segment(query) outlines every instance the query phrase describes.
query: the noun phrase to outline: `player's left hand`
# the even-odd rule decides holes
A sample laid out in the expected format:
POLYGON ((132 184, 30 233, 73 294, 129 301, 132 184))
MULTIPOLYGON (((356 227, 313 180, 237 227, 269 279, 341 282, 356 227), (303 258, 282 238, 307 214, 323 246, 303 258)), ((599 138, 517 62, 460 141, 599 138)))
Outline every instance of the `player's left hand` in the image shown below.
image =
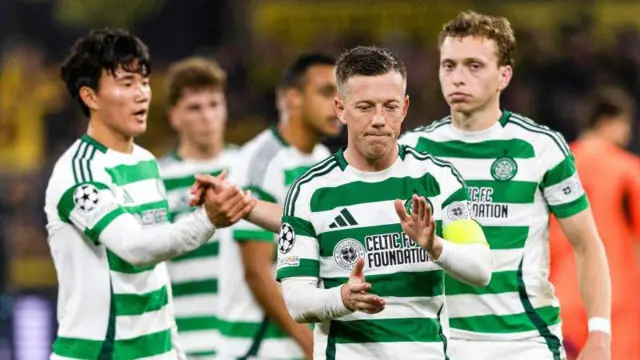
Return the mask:
POLYGON ((204 202, 204 194, 208 188, 212 188, 217 193, 221 192, 224 188, 230 185, 225 181, 227 174, 226 170, 223 170, 220 174, 214 177, 210 175, 206 174, 199 174, 195 175, 195 181, 190 190, 191 195, 190 202, 190 206, 201 206, 204 202))
POLYGON ((611 340, 609 335, 603 332, 598 331, 590 332, 589 336, 585 345, 580 352, 577 360, 610 360, 611 358, 610 344, 611 340))
MULTIPOLYGON (((396 211, 400 219, 403 230, 408 236, 422 248, 431 254, 436 244, 435 230, 436 226, 435 221, 431 215, 431 210, 424 197, 420 196, 414 194, 412 198, 413 205, 411 210, 411 214, 408 214, 401 200, 396 199, 394 203, 396 211)), ((440 256, 433 256, 436 258, 440 256)))

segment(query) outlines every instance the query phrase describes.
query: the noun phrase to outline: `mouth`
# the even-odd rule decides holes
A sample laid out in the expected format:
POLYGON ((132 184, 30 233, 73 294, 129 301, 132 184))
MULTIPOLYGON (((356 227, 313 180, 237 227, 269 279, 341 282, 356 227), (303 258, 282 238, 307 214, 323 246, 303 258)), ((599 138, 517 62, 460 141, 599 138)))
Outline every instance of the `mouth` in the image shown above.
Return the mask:
POLYGON ((140 122, 142 122, 146 121, 148 110, 146 109, 140 109, 140 110, 133 112, 134 117, 140 122))
POLYGON ((460 92, 453 92, 455 93, 450 93, 448 96, 448 98, 454 101, 461 101, 466 99, 470 97, 470 95, 466 93, 460 92))

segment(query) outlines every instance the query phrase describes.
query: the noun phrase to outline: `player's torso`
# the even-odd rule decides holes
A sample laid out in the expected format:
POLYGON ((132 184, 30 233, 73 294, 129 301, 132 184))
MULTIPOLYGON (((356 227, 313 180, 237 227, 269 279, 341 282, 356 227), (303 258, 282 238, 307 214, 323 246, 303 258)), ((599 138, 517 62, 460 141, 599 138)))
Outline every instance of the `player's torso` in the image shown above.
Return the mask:
MULTIPOLYGON (((144 357, 153 354, 166 354, 170 359, 173 354, 171 343, 170 320, 167 273, 164 264, 145 266, 134 266, 100 244, 93 245, 72 225, 52 216, 50 207, 58 200, 47 199, 47 209, 50 232, 60 231, 71 236, 64 241, 50 244, 60 283, 59 300, 59 336, 54 347, 55 353, 62 356, 82 358, 101 349, 81 347, 89 344, 86 340, 101 342, 107 339, 114 342, 114 356, 125 356, 144 357), (74 354, 68 349, 88 352, 74 354), (149 347, 151 341, 162 346, 149 347)), ((135 145, 133 154, 123 154, 108 150, 89 138, 82 138, 58 161, 49 187, 62 186, 69 188, 79 183, 92 182, 104 184, 111 190, 117 203, 126 213, 130 213, 146 228, 167 222, 168 205, 157 162, 151 154, 135 145)), ((75 192, 74 199, 77 208, 90 213, 97 205, 90 195, 75 192)), ((93 187, 89 184, 86 188, 89 193, 93 187)), ((96 219, 105 214, 96 214, 96 219)))
MULTIPOLYGON (((444 200, 440 193, 440 183, 420 164, 406 155, 405 162, 397 162, 389 172, 352 177, 349 171, 334 170, 313 183, 314 189, 309 203, 312 222, 319 243, 320 261, 320 277, 324 288, 333 288, 346 282, 357 259, 362 256, 365 261, 364 275, 372 285, 371 292, 383 297, 387 303, 385 310, 375 315, 355 313, 330 322, 320 324, 315 328, 316 352, 320 359, 335 353, 337 359, 426 358, 443 359, 442 328, 444 305, 444 272, 430 260, 426 252, 410 239, 403 231, 394 207, 394 199, 401 199, 409 209, 409 200, 414 193, 425 196, 435 211, 433 215, 441 235, 441 207, 444 200)), ((286 258, 286 254, 280 261, 296 261, 295 257, 286 258)))
MULTIPOLYGON (((242 221, 225 234, 221 241, 220 294, 219 307, 221 322, 221 339, 219 351, 223 356, 240 357, 246 355, 251 349, 255 350, 254 356, 260 359, 293 359, 302 357, 299 347, 281 330, 266 319, 262 310, 245 282, 239 245, 234 237, 254 231, 260 232, 265 241, 276 241, 277 235, 242 221)), ((232 167, 230 180, 241 184, 244 188, 252 191, 255 196, 265 201, 283 204, 288 190, 295 179, 311 167, 331 154, 325 147, 318 144, 311 154, 306 154, 287 144, 278 133, 276 129, 271 128, 260 134, 241 149, 236 162, 236 166, 232 167)))
POLYGON ((509 117, 486 132, 477 134, 463 133, 452 129, 450 120, 445 119, 405 136, 417 150, 428 153, 452 163, 460 173, 468 186, 472 213, 482 226, 491 249, 493 267, 492 280, 486 288, 476 288, 446 276, 445 281, 447 304, 453 336, 462 338, 497 339, 538 336, 538 331, 527 312, 538 312, 546 325, 559 322, 557 303, 548 280, 548 231, 549 211, 539 186, 545 173, 544 162, 541 156, 543 135, 537 129, 525 123, 518 115, 507 113, 509 117))
MULTIPOLYGON (((208 243, 191 252, 171 260, 167 265, 171 281, 174 300, 174 312, 182 346, 187 354, 198 354, 202 356, 214 356, 217 339, 217 305, 220 235, 223 229, 219 229, 208 243)), ((165 156, 160 162, 165 186, 168 194, 170 217, 174 222, 191 213, 195 208, 189 206, 190 189, 195 180, 195 174, 205 174, 218 175, 224 170, 229 171, 237 151, 231 148, 225 148, 222 153, 213 159, 201 160, 188 160, 182 159, 174 153, 165 156)))

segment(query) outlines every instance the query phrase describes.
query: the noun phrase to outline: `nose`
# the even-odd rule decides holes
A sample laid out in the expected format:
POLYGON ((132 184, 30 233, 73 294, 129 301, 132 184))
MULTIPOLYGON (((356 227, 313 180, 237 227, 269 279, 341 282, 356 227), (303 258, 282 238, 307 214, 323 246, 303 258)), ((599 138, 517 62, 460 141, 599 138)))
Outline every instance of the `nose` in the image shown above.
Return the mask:
POLYGON ((386 120, 384 117, 384 111, 382 107, 382 105, 378 105, 377 107, 376 105, 376 110, 372 120, 371 125, 376 128, 384 127, 386 124, 386 120))
POLYGON ((135 101, 140 103, 149 102, 150 100, 151 94, 151 90, 149 86, 150 85, 140 84, 136 87, 135 97, 135 101))
POLYGON ((453 83, 455 86, 459 86, 464 85, 465 81, 464 79, 465 79, 464 69, 463 68, 458 66, 452 71, 451 75, 451 79, 453 83))

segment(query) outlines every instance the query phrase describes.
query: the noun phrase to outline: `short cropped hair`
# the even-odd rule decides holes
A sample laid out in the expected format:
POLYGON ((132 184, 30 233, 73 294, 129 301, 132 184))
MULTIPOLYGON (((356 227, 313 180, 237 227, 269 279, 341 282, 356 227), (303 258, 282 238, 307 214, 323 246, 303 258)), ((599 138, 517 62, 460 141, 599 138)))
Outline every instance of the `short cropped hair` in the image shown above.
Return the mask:
POLYGON ((314 66, 336 66, 336 59, 330 55, 322 53, 307 53, 301 55, 290 65, 283 71, 280 81, 279 88, 284 89, 294 88, 301 89, 304 87, 304 82, 308 69, 314 66))
POLYGON ((216 61, 198 57, 191 57, 172 64, 169 68, 164 83, 164 91, 168 105, 172 106, 178 103, 186 89, 195 90, 210 89, 223 92, 225 91, 227 78, 226 72, 222 69, 216 61))
POLYGON ((481 14, 468 10, 459 13, 455 18, 443 25, 441 32, 439 33, 438 44, 440 48, 447 37, 458 38, 463 38, 468 36, 477 37, 484 37, 496 42, 498 51, 497 55, 498 59, 498 65, 503 66, 507 65, 511 66, 515 66, 515 57, 516 41, 514 32, 508 19, 504 17, 497 17, 481 14))
POLYGON ((68 91, 86 116, 90 115, 89 109, 80 96, 80 90, 83 86, 87 86, 97 91, 99 87, 99 81, 103 71, 112 74, 120 67, 127 71, 141 74, 146 77, 150 75, 151 71, 150 58, 147 46, 137 37, 121 29, 105 29, 93 30, 87 35, 78 39, 72 47, 61 67, 60 73, 68 91))
POLYGON ((394 54, 390 50, 374 46, 357 46, 343 53, 338 60, 336 72, 337 84, 340 94, 344 94, 346 84, 349 79, 356 76, 377 76, 386 74, 393 71, 399 73, 406 82, 407 76, 407 72, 405 64, 394 54))
POLYGON ((622 89, 615 87, 607 87, 601 89, 590 96, 588 101, 587 128, 592 128, 600 124, 601 122, 616 118, 623 115, 633 116, 635 109, 635 105, 633 99, 622 89))

